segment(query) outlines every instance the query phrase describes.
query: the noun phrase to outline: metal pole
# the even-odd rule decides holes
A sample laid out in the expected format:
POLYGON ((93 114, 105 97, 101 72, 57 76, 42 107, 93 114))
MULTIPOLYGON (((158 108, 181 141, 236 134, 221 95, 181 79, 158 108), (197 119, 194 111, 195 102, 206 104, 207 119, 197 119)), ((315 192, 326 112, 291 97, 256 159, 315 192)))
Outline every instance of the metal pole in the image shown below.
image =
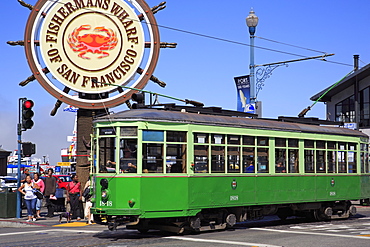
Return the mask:
POLYGON ((255 92, 255 78, 254 73, 255 68, 254 59, 254 37, 255 27, 249 27, 250 37, 250 103, 255 103, 256 99, 255 92))
MULTIPOLYGON (((17 131, 18 137, 18 148, 17 152, 18 156, 18 160, 17 165, 18 163, 17 170, 17 189, 21 186, 21 140, 22 129, 21 118, 21 106, 22 106, 25 99, 26 98, 19 98, 18 117, 17 131)), ((17 201, 16 208, 17 206, 16 212, 16 216, 17 218, 21 218, 22 214, 21 203, 21 193, 17 190, 17 201)))
MULTIPOLYGON (((356 130, 359 130, 360 119, 360 115, 359 92, 359 83, 357 75, 355 77, 354 89, 355 111, 355 116, 356 130)), ((358 69, 359 65, 358 63, 359 59, 359 55, 354 55, 354 71, 356 72, 358 69)))

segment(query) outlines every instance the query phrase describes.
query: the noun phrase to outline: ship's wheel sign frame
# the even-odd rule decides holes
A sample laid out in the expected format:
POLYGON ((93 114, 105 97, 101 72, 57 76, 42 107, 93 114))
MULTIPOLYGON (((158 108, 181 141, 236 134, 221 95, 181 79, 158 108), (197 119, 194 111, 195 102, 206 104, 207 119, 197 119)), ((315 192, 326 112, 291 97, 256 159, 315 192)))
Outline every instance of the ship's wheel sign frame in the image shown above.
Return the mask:
POLYGON ((136 90, 130 89, 123 89, 114 85, 126 86, 141 89, 145 87, 153 73, 158 61, 160 46, 160 40, 158 27, 152 11, 144 0, 96 0, 92 1, 82 0, 58 0, 54 1, 44 0, 39 0, 34 6, 28 19, 25 32, 24 45, 29 66, 35 77, 44 89, 60 101, 79 108, 88 109, 98 109, 115 107, 127 101, 136 90), (75 97, 76 93, 84 95, 94 94, 100 97, 75 97))

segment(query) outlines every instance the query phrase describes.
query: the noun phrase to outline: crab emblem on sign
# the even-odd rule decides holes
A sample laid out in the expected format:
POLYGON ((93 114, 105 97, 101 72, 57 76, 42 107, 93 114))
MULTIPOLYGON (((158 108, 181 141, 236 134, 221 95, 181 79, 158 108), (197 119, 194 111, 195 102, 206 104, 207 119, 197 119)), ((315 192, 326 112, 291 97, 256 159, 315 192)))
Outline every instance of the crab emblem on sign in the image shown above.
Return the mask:
POLYGON ((94 54, 97 53, 102 55, 98 57, 99 59, 110 55, 106 50, 112 50, 117 46, 118 40, 115 33, 112 29, 103 27, 97 27, 93 30, 96 32, 104 32, 107 36, 99 34, 93 33, 88 33, 81 36, 79 32, 86 30, 91 30, 91 25, 82 25, 75 29, 69 36, 67 41, 72 50, 79 53, 78 56, 84 59, 89 59, 91 58, 84 55, 89 52, 94 54))

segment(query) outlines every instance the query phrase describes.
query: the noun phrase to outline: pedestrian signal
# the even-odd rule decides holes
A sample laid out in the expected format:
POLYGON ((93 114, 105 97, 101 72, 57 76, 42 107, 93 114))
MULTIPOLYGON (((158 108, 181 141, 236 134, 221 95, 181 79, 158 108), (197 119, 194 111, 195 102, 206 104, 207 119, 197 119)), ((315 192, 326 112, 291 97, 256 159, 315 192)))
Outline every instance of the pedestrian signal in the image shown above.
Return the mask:
POLYGON ((24 157, 31 157, 31 155, 36 153, 36 145, 30 142, 25 142, 23 143, 22 144, 22 152, 24 157))
POLYGON ((24 130, 30 129, 33 127, 34 123, 32 119, 32 118, 34 115, 34 113, 32 109, 34 105, 34 102, 31 100, 24 100, 22 104, 22 126, 24 130))

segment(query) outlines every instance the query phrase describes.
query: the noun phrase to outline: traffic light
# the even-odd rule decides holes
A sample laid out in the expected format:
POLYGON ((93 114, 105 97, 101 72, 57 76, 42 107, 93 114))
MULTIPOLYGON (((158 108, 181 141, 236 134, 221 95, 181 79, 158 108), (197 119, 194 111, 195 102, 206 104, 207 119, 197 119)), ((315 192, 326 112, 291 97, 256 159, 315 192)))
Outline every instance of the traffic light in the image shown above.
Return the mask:
POLYGON ((22 128, 25 130, 30 129, 33 127, 34 123, 32 119, 32 118, 34 115, 32 108, 34 106, 34 102, 31 100, 24 100, 22 104, 22 128))
POLYGON ((23 143, 22 144, 22 152, 24 157, 30 157, 31 155, 36 153, 36 145, 30 142, 25 142, 23 143))
POLYGON ((143 108, 145 104, 145 97, 144 93, 134 93, 131 97, 132 100, 137 102, 132 105, 132 109, 136 109, 143 108))

